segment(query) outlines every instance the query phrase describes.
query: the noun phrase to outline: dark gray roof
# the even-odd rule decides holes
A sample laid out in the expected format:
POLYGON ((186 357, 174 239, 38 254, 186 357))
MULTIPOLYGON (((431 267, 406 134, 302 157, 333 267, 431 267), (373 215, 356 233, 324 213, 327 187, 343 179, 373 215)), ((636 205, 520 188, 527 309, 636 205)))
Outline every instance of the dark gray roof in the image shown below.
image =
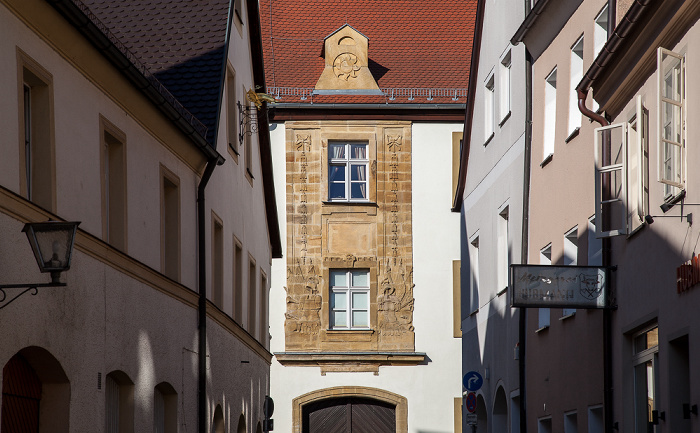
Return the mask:
POLYGON ((119 40, 167 89, 182 105, 207 127, 206 140, 214 145, 220 90, 224 68, 227 22, 229 4, 228 0, 82 0, 92 12, 119 40))

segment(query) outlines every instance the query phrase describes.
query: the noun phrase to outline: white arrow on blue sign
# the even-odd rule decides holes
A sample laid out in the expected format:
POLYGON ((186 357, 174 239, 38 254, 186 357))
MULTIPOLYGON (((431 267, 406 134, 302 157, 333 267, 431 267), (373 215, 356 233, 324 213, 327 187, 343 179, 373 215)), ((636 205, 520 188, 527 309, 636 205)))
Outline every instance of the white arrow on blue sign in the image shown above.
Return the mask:
POLYGON ((483 383, 483 378, 478 372, 474 371, 470 371, 464 375, 463 382, 464 387, 469 391, 473 392, 477 391, 482 387, 483 383))

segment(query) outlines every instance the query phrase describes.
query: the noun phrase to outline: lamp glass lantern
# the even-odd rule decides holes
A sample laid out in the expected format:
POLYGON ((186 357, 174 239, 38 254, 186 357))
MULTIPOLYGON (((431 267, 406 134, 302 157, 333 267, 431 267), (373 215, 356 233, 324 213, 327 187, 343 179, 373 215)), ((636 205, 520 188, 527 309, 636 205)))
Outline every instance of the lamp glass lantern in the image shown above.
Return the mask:
POLYGON ((76 233, 79 222, 70 222, 49 221, 45 222, 27 223, 22 230, 27 236, 39 268, 42 273, 51 272, 52 283, 59 283, 60 272, 67 271, 70 267, 73 248, 76 233))

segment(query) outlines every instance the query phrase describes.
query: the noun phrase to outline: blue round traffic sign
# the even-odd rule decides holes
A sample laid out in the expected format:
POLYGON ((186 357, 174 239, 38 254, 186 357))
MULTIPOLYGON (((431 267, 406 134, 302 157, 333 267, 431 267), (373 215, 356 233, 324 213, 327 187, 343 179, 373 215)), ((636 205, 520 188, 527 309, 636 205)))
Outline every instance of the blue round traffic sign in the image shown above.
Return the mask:
POLYGON ((483 378, 477 371, 471 371, 464 375, 463 382, 464 387, 469 391, 478 391, 482 387, 483 383, 483 378))

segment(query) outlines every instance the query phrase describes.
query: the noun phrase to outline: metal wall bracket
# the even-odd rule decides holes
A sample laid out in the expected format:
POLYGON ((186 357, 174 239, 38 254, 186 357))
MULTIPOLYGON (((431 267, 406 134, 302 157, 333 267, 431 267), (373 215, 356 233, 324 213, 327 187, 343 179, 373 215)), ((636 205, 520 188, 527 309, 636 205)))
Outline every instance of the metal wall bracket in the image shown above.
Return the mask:
POLYGON ((26 293, 31 291, 30 295, 35 296, 38 292, 38 287, 66 287, 66 283, 54 282, 49 283, 27 284, 8 284, 0 285, 0 309, 1 309, 12 303, 12 302, 26 293), (5 289, 24 289, 13 297, 9 299, 5 289))
POLYGON ((243 145, 245 136, 249 136, 258 131, 258 123, 257 108, 252 105, 242 105, 239 100, 237 104, 239 112, 239 144, 243 145))

